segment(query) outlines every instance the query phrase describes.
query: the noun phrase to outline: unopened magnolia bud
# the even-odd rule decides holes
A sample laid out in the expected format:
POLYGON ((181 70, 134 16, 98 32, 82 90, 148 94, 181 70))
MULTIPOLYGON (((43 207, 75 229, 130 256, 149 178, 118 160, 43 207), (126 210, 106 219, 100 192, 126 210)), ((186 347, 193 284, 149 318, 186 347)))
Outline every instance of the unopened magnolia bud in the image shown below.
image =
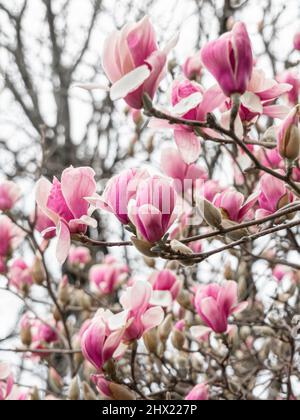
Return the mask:
POLYGON ((275 337, 276 335, 275 331, 272 328, 268 327, 264 327, 257 326, 253 327, 253 334, 258 337, 275 337))
MULTIPOLYGON (((248 230, 244 228, 242 229, 236 230, 225 234, 231 239, 231 240, 236 241, 248 236, 249 234, 248 230)), ((228 219, 224 219, 222 222, 222 228, 226 230, 229 229, 230 229, 235 227, 239 225, 235 222, 228 219)))
POLYGON ((173 318, 171 314, 169 314, 165 319, 162 324, 158 327, 158 332, 159 336, 162 341, 166 341, 168 338, 172 330, 173 324, 173 318))
POLYGON ((159 344, 158 333, 156 328, 154 328, 144 334, 143 337, 144 343, 149 353, 154 353, 156 355, 159 344))
POLYGON ((251 328, 247 326, 242 326, 244 327, 241 327, 239 332, 241 339, 245 341, 251 334, 251 328))
POLYGON ((38 285, 44 284, 43 283, 45 279, 45 273, 41 259, 38 257, 36 257, 34 261, 33 265, 31 269, 31 273, 33 280, 34 283, 38 285))
POLYGON ((26 325, 22 327, 20 333, 21 342, 27 347, 28 347, 31 345, 32 341, 32 336, 31 329, 30 325, 26 325))
POLYGON ((235 277, 234 276, 231 265, 232 264, 228 263, 225 265, 224 272, 224 278, 227 280, 231 280, 235 277))
MULTIPOLYGON (((170 244, 172 250, 178 254, 185 256, 193 255, 193 251, 188 247, 179 241, 177 240, 172 240, 170 244)), ((181 264, 181 265, 189 267, 194 265, 195 263, 196 262, 192 260, 194 259, 183 259, 178 262, 181 264)))
POLYGON ((69 284, 67 276, 64 276, 62 280, 59 285, 58 292, 58 298, 60 302, 64 305, 66 305, 69 303, 70 299, 70 295, 69 284))
POLYGON ((154 268, 156 267, 156 263, 155 259, 147 257, 145 257, 143 258, 146 265, 150 268, 154 268))
POLYGON ((79 301, 79 305, 85 310, 90 311, 92 305, 91 298, 90 296, 86 294, 83 290, 80 290, 78 295, 79 301))
POLYGON ((34 387, 31 392, 30 395, 30 400, 33 401, 39 401, 40 399, 40 397, 39 392, 37 387, 34 387))
POLYGON ((71 382, 68 392, 68 397, 71 401, 72 400, 76 401, 80 399, 80 390, 78 377, 74 377, 71 382))
POLYGON ((213 205, 212 203, 202 197, 197 199, 197 203, 199 211, 204 220, 211 226, 219 229, 221 227, 222 223, 222 216, 220 210, 213 205))
POLYGON ((83 382, 83 394, 84 400, 88 401, 89 400, 97 400, 97 397, 95 393, 92 389, 87 382, 83 382))
POLYGON ((183 349, 185 341, 185 337, 184 333, 176 329, 174 329, 172 335, 172 343, 175 348, 180 351, 183 349))
POLYGON ((154 258, 156 258, 158 255, 150 250, 153 248, 153 244, 147 242, 141 239, 139 239, 135 237, 131 237, 131 240, 136 249, 143 255, 147 257, 154 258))
POLYGON ((185 290, 182 290, 179 294, 177 298, 177 302, 184 308, 189 310, 193 310, 194 309, 191 301, 191 296, 189 292, 185 290))
POLYGON ((62 321, 61 320, 61 316, 60 312, 56 306, 53 309, 53 317, 56 322, 62 321))
POLYGON ((280 155, 285 159, 293 162, 299 158, 300 154, 300 132, 299 125, 300 109, 300 105, 297 105, 283 122, 279 130, 278 137, 278 147, 280 155))
MULTIPOLYGON (((176 271, 178 269, 179 265, 178 261, 169 261, 166 265, 166 269, 168 269, 172 271, 176 271)), ((298 276, 300 277, 300 275, 298 276)), ((300 282, 300 278, 299 279, 300 282)))
POLYGON ((110 382, 108 386, 109 386, 110 391, 114 400, 120 401, 131 400, 135 400, 136 398, 135 394, 132 392, 126 387, 125 386, 110 382))

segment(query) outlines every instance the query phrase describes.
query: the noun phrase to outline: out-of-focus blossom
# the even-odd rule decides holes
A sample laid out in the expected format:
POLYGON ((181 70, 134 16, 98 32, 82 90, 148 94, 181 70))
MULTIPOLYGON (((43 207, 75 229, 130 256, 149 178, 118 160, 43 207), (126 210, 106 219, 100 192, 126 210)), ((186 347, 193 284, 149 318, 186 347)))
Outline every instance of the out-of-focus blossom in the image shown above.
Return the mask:
POLYGON ((7 261, 11 256, 14 249, 18 247, 24 238, 24 233, 15 225, 11 221, 7 216, 0 216, 0 239, 1 237, 0 244, 0 272, 4 273, 6 270, 6 265, 7 261))
POLYGON ((238 303, 238 287, 236 282, 232 281, 229 281, 222 285, 216 284, 212 284, 203 287, 199 287, 195 297, 195 306, 197 311, 204 323, 216 333, 226 333, 228 329, 228 318, 232 315, 242 312, 248 306, 248 302, 238 303))
POLYGON ((103 294, 111 294, 117 287, 124 276, 129 273, 129 269, 127 265, 119 264, 116 259, 111 259, 110 257, 105 259, 103 264, 95 265, 90 269, 89 275, 89 279, 92 291, 96 293, 103 294))
POLYGON ((110 89, 111 99, 115 100, 123 98, 130 107, 137 109, 141 109, 143 105, 143 96, 146 92, 151 98, 153 98, 162 79, 166 73, 166 66, 167 56, 170 51, 177 43, 176 39, 172 40, 163 50, 159 50, 154 29, 147 15, 140 22, 125 25, 120 31, 115 32, 109 36, 105 43, 103 54, 103 68, 108 78, 113 85, 110 89))
POLYGON ((134 282, 133 286, 128 288, 121 297, 120 301, 124 310, 123 315, 119 313, 118 317, 121 317, 125 315, 128 324, 124 336, 124 340, 128 342, 140 338, 148 331, 161 324, 164 318, 164 311, 161 306, 155 306, 156 302, 155 299, 155 294, 149 282, 141 281, 138 280, 134 282))
MULTIPOLYGON (((71 167, 63 171, 60 182, 56 177, 51 184, 46 178, 42 178, 38 181, 36 191, 36 201, 42 212, 52 220, 57 230, 58 241, 56 253, 59 262, 64 263, 67 258, 71 244, 71 234, 84 234, 87 230, 87 226, 96 227, 97 223, 96 220, 91 218, 89 212, 89 205, 86 198, 94 195, 96 191, 95 173, 93 169, 88 167, 76 168, 71 167)), ((44 232, 46 234, 55 230, 54 226, 44 232)))
POLYGON ((8 275, 9 281, 10 286, 17 288, 15 289, 24 293, 28 293, 29 290, 33 283, 33 279, 30 267, 27 265, 25 261, 21 259, 16 259, 12 264, 9 269, 8 275))
POLYGON ((294 161, 298 159, 300 155, 300 128, 299 124, 300 120, 300 105, 297 105, 283 122, 279 129, 278 134, 278 149, 281 156, 285 159, 292 161, 294 161))
POLYGON ((154 273, 150 278, 149 280, 152 286, 153 290, 167 291, 170 292, 173 301, 176 299, 181 289, 181 282, 179 279, 171 270, 166 269, 164 270, 157 272, 159 273, 154 273))
POLYGON ((259 208, 256 213, 256 218, 262 218, 267 217, 275 213, 283 207, 294 201, 294 197, 293 192, 289 191, 285 183, 269 174, 266 174, 262 176, 259 189, 260 193, 258 201, 259 203, 259 208))
POLYGON ((23 392, 15 385, 13 376, 11 372, 10 366, 6 363, 0 363, 0 401, 8 400, 9 401, 25 400, 27 399, 27 395, 23 392))
POLYGON ((241 94, 245 93, 252 74, 253 66, 253 55, 251 42, 245 24, 238 22, 234 26, 231 32, 226 33, 218 39, 209 43, 202 48, 201 55, 202 61, 205 66, 212 74, 218 82, 226 96, 230 96, 237 93, 241 94))
POLYGON ((288 100, 290 105, 294 106, 298 104, 299 100, 300 84, 300 80, 299 75, 295 72, 291 70, 289 70, 277 77, 277 80, 281 83, 288 84, 292 86, 292 88, 287 94, 288 100))
POLYGON ((201 59, 200 52, 198 52, 192 56, 188 57, 185 62, 182 69, 185 77, 190 80, 197 80, 201 77, 203 65, 201 59))
POLYGON ((201 191, 202 194, 205 199, 211 202, 213 202, 217 194, 221 193, 222 191, 223 190, 218 181, 213 180, 209 180, 203 184, 203 191, 201 191))
POLYGON ((115 316, 109 311, 105 311, 100 309, 90 323, 86 325, 84 331, 81 331, 81 346, 84 357, 98 370, 101 371, 106 362, 112 358, 119 355, 118 350, 123 349, 121 345, 122 340, 126 323, 125 317, 122 318, 115 316))
POLYGON ((77 266, 84 266, 90 263, 91 259, 91 254, 88 248, 84 247, 76 247, 72 246, 70 250, 68 258, 68 262, 70 265, 77 266))
POLYGON ((296 33, 294 37, 294 48, 299 51, 300 51, 300 32, 298 33, 296 33))
POLYGON ((149 177, 148 171, 133 168, 124 171, 110 179, 101 197, 95 193, 93 197, 89 198, 89 202, 98 208, 114 214, 122 224, 127 225, 130 221, 128 215, 128 204, 131 199, 135 198, 138 186, 141 182, 149 177))
POLYGON ((199 384, 193 388, 185 398, 185 400, 190 400, 195 401, 199 400, 201 401, 205 401, 209 400, 209 392, 207 384, 199 384))
POLYGON ((180 153, 174 148, 164 148, 161 155, 161 168, 164 173, 175 181, 174 184, 176 190, 179 194, 183 194, 186 191, 190 190, 194 187, 196 182, 201 182, 201 180, 207 180, 208 176, 207 171, 199 165, 193 164, 187 164, 182 158, 180 153))
POLYGON ((0 182, 0 211, 8 211, 12 209, 17 201, 18 201, 21 195, 21 191, 19 187, 13 182, 9 181, 2 181, 4 182, 0 182))
POLYGON ((272 273, 275 279, 279 282, 281 282, 286 275, 287 275, 288 271, 287 266, 280 265, 276 265, 272 271, 272 273))
POLYGON ((154 243, 162 239, 176 218, 175 209, 177 196, 174 187, 166 180, 160 177, 155 176, 150 178, 149 178, 139 186, 136 197, 136 201, 132 203, 130 210, 130 219, 135 226, 139 237, 150 243, 154 243))
POLYGON ((223 217, 232 221, 239 223, 246 219, 256 202, 258 198, 258 194, 252 194, 246 201, 243 194, 234 190, 228 190, 216 195, 213 203, 216 207, 221 209, 223 217))

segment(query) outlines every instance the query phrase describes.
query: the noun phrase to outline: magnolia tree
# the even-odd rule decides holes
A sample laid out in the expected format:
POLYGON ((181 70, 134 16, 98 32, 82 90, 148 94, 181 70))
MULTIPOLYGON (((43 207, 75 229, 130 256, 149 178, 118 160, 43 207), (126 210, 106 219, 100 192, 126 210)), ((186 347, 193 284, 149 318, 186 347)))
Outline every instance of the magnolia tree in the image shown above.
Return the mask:
MULTIPOLYGON (((300 140, 299 69, 300 33, 292 33, 284 41, 286 55, 281 60, 271 48, 286 7, 274 12, 271 1, 262 6, 263 16, 254 34, 236 14, 247 8, 249 14, 254 2, 225 2, 222 7, 212 2, 193 2, 200 24, 199 49, 180 64, 174 59, 180 32, 159 43, 160 31, 143 10, 135 22, 126 22, 106 38, 101 54, 104 76, 89 80, 90 72, 74 77, 73 73, 85 54, 99 14, 103 16, 102 2, 91 2, 94 7, 86 41, 74 65, 63 64, 64 43, 60 41, 53 1, 40 2, 49 30, 52 55, 52 71, 56 86, 55 95, 59 122, 51 126, 46 124, 27 61, 22 20, 27 12, 27 1, 18 12, 0 4, 6 23, 18 37, 13 45, 2 36, 2 44, 23 80, 29 100, 24 98, 11 74, 3 69, 5 89, 21 107, 36 134, 35 144, 44 152, 31 162, 20 159, 19 152, 5 142, 1 145, 14 158, 13 169, 3 164, 3 177, 0 183, 0 273, 4 312, 1 324, 8 322, 7 296, 12 295, 22 303, 12 330, 1 339, 0 400, 52 399, 71 400, 249 400, 258 399, 293 400, 300 397, 300 315, 299 214, 300 206, 300 140), (86 150, 78 148, 72 137, 69 103, 64 88, 92 101, 95 108, 83 140, 86 150), (201 7, 211 7, 220 34, 205 33, 201 7), (122 125, 131 128, 131 139, 126 153, 122 153, 122 125), (35 199, 24 192, 24 178, 31 178, 33 170, 35 199), (90 131, 97 120, 99 139, 92 148, 87 146, 90 131), (265 52, 260 56, 253 41, 259 35, 265 52), (97 94, 104 96, 101 107, 94 99, 97 94), (114 145, 114 157, 102 150, 110 147, 114 145)), ((74 117, 80 119, 80 107, 74 117)))

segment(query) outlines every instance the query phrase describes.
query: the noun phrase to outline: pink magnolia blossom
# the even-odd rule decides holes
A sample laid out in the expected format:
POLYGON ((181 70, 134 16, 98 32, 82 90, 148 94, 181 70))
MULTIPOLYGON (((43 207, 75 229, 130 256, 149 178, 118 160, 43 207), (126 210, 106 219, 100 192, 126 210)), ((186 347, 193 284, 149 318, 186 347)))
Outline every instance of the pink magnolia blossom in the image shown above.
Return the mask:
POLYGON ((285 159, 289 160, 294 161, 298 159, 300 155, 300 105, 298 105, 294 108, 293 108, 287 117, 283 122, 279 128, 278 133, 278 149, 281 156, 285 159))
POLYGON ((257 201, 258 197, 258 194, 252 194, 246 201, 243 194, 234 190, 230 190, 230 189, 216 195, 213 202, 214 205, 222 210, 224 216, 232 221, 239 223, 246 219, 249 215, 250 212, 257 201))
POLYGON ((13 250, 19 246, 22 241, 24 237, 24 233, 15 225, 11 221, 7 216, 0 216, 0 239, 1 237, 0 244, 0 272, 4 273, 6 270, 6 264, 7 260, 11 257, 13 250))
POLYGON ((131 202, 130 213, 130 218, 137 230, 138 235, 146 241, 150 243, 154 243, 162 239, 176 218, 175 211, 174 213, 177 196, 174 187, 166 180, 160 177, 154 176, 141 183, 138 189, 135 202, 131 202))
POLYGON ((114 259, 106 258, 103 264, 95 265, 90 269, 89 275, 89 279, 92 291, 96 293, 103 294, 111 294, 115 290, 122 279, 129 271, 128 266, 120 264, 114 259))
MULTIPOLYGON (((174 81, 172 89, 172 104, 173 108, 168 114, 191 121, 205 122, 207 118, 207 114, 213 111, 224 103, 226 98, 220 89, 217 85, 205 90, 199 84, 186 79, 174 81)), ((176 144, 184 162, 188 164, 194 163, 198 158, 201 152, 201 147, 200 140, 195 133, 193 128, 180 124, 169 124, 168 122, 159 120, 153 118, 150 123, 150 128, 157 129, 170 129, 174 130, 174 135, 176 144)), ((203 135, 214 137, 218 137, 217 133, 210 129, 202 128, 203 135)))
POLYGON ((179 279, 171 270, 166 269, 155 273, 151 276, 149 280, 152 286, 153 290, 167 291, 170 292, 170 293, 172 297, 172 301, 176 299, 181 289, 182 285, 180 280, 179 279))
POLYGON ((114 316, 111 312, 100 309, 90 323, 86 323, 85 328, 81 333, 81 346, 84 357, 98 370, 101 371, 106 362, 114 357, 118 357, 119 353, 122 349, 121 343, 123 338, 125 327, 124 316, 120 323, 120 317, 114 316))
POLYGON ((84 266, 91 262, 91 254, 88 248, 84 247, 76 247, 72 246, 70 250, 68 258, 68 262, 70 265, 77 266, 84 266))
POLYGON ((176 190, 179 194, 183 194, 186 191, 192 189, 196 182, 201 182, 201 180, 207 180, 208 176, 207 171, 199 165, 193 164, 187 164, 182 158, 180 153, 176 149, 169 147, 171 148, 164 148, 161 155, 161 168, 164 173, 175 181, 174 184, 176 190))
POLYGON ((131 107, 137 109, 141 109, 143 105, 143 96, 146 92, 151 98, 153 98, 161 81, 165 75, 166 69, 167 56, 169 52, 176 44, 177 40, 172 40, 163 50, 159 50, 154 29, 147 15, 140 22, 125 25, 120 31, 115 32, 109 36, 105 43, 103 54, 103 67, 106 74, 112 85, 110 92, 112 100, 124 98, 127 104, 131 107))
POLYGON ((21 195, 21 193, 20 189, 14 182, 8 181, 3 181, 5 182, 0 182, 0 211, 7 211, 12 209, 17 201, 18 201, 21 195))
POLYGON ((275 279, 279 282, 281 282, 286 275, 287 275, 288 271, 287 267, 282 265, 276 265, 272 271, 272 273, 275 279))
POLYGON ((228 318, 232 315, 242 312, 248 306, 247 302, 238 303, 238 287, 236 282, 232 281, 229 281, 222 285, 214 284, 198 288, 195 298, 195 306, 197 311, 204 323, 216 333, 225 333, 228 329, 228 318))
POLYGON ((295 71, 285 71, 284 73, 277 77, 277 80, 281 83, 288 84, 292 86, 292 88, 288 93, 287 91, 287 96, 289 104, 293 106, 297 105, 299 101, 300 83, 300 79, 298 75, 295 71))
MULTIPOLYGON (((96 221, 89 216, 89 205, 85 198, 95 194, 96 190, 95 173, 92 168, 87 167, 77 168, 70 167, 62 172, 61 182, 55 177, 52 184, 46 178, 41 178, 38 182, 36 190, 36 200, 38 205, 45 215, 51 219, 57 228, 58 243, 56 252, 59 263, 64 263, 67 258, 71 244, 71 234, 86 234, 87 226, 96 227, 96 221)), ((51 232, 56 228, 51 228, 43 233, 45 234, 51 232)))
POLYGON ((205 199, 211 202, 213 202, 217 194, 221 193, 223 189, 219 183, 218 181, 212 180, 208 180, 208 181, 204 183, 203 188, 202 194, 205 199))
MULTIPOLYGON (((242 122, 253 123, 259 116, 264 115, 274 118, 284 119, 289 111, 288 106, 274 104, 275 100, 292 90, 292 85, 287 83, 279 83, 275 80, 266 78, 265 71, 255 68, 253 70, 252 76, 247 86, 246 91, 240 98, 241 104, 239 114, 240 119, 242 122)), ((226 109, 230 110, 232 106, 231 100, 226 101, 226 109)), ((229 113, 225 114, 229 116, 229 113)))
POLYGON ((300 32, 299 32, 295 34, 294 39, 294 48, 299 51, 300 51, 300 32))
POLYGON ((288 204, 294 202, 294 197, 293 192, 289 191, 285 183, 269 174, 266 174, 261 177, 259 192, 260 190, 259 200, 258 198, 259 206, 259 210, 257 210, 256 215, 257 218, 263 218, 271 215, 275 213, 283 207, 288 204))
POLYGON ((225 95, 229 97, 233 94, 243 94, 246 90, 252 74, 253 66, 253 55, 251 42, 245 24, 240 22, 235 24, 231 32, 226 33, 217 40, 210 42, 202 48, 201 55, 202 61, 205 66, 212 74, 218 82, 225 95))
POLYGON ((195 401, 199 400, 200 401, 205 401, 209 400, 209 393, 207 384, 199 384, 193 388, 185 398, 185 400, 190 400, 195 401))
POLYGON ((101 197, 95 193, 93 197, 89 198, 89 202, 98 208, 114 214, 122 224, 126 225, 130 223, 128 212, 128 204, 131 199, 135 198, 138 186, 141 182, 149 177, 147 170, 132 169, 126 170, 110 179, 101 197))
POLYGON ((148 282, 137 280, 132 286, 127 288, 126 292, 121 296, 120 301, 121 304, 124 309, 123 313, 117 315, 117 317, 126 317, 128 325, 124 335, 124 340, 127 342, 140 338, 148 331, 161 324, 164 318, 164 311, 161 306, 156 305, 157 301, 155 296, 160 295, 154 292, 150 283, 148 282))
POLYGON ((19 390, 19 388, 14 384, 14 380, 10 367, 7 363, 0 363, 0 401, 9 400, 7 401, 12 401, 23 400, 27 399, 27 395, 19 390))
POLYGON ((203 65, 201 59, 200 52, 198 52, 192 56, 188 57, 185 62, 182 69, 185 77, 190 80, 196 80, 200 78, 201 77, 203 65))
POLYGON ((92 375, 91 378, 92 381, 95 385, 101 396, 105 398, 106 400, 110 400, 114 398, 110 389, 110 382, 102 375, 92 375))
POLYGON ((31 270, 25 262, 21 259, 18 259, 14 261, 9 269, 8 276, 10 285, 14 287, 19 291, 27 292, 33 283, 33 279, 32 275, 31 270))

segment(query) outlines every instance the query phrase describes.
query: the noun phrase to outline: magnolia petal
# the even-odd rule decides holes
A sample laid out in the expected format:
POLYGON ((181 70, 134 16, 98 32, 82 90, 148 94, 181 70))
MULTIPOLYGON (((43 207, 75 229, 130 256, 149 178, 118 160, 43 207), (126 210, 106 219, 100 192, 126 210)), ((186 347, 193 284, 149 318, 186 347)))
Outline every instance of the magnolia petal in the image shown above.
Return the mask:
POLYGON ((163 52, 167 55, 175 48, 179 41, 180 35, 180 33, 178 33, 172 37, 167 43, 163 50, 163 52))
POLYGON ((251 92, 245 92, 241 97, 241 102, 246 108, 252 112, 260 114, 264 113, 263 112, 263 106, 261 102, 261 99, 255 94, 251 92))
POLYGON ((156 306, 169 307, 172 303, 172 294, 168 291, 154 290, 152 294, 152 296, 149 303, 154 306, 156 306))
POLYGON ((110 96, 112 101, 124 98, 129 94, 133 92, 139 88, 145 81, 149 77, 151 73, 147 65, 143 65, 130 72, 123 77, 114 84, 113 85, 110 90, 110 96))
POLYGON ((201 146, 200 139, 192 132, 185 130, 176 129, 174 132, 175 141, 182 157, 186 164, 190 164, 195 162, 199 157, 201 150, 201 146))
POLYGON ((196 92, 191 95, 187 97, 182 99, 181 101, 177 103, 173 109, 173 113, 174 113, 179 116, 182 116, 186 114, 191 110, 195 108, 202 102, 203 96, 200 92, 196 92))
POLYGON ((57 244, 56 253, 57 259, 60 264, 64 264, 68 256, 71 245, 71 241, 70 232, 68 227, 65 223, 61 222, 60 222, 58 226, 58 240, 57 244))

